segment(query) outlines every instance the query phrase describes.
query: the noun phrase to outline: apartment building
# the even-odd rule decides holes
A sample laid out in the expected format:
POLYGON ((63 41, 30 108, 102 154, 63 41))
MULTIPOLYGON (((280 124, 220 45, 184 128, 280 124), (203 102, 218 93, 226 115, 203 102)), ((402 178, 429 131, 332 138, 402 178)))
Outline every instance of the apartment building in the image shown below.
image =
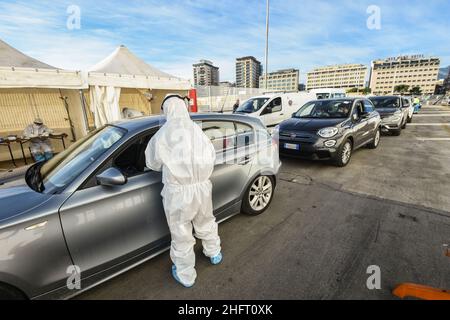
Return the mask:
POLYGON ((259 79, 262 73, 262 66, 261 62, 256 59, 255 57, 251 56, 245 56, 247 57, 236 58, 236 86, 243 88, 259 88, 259 79))
POLYGON ((200 60, 198 64, 193 64, 194 83, 195 85, 214 86, 219 86, 219 68, 213 65, 212 61, 206 60, 200 60))
POLYGON ((444 80, 443 84, 444 90, 446 93, 450 93, 450 70, 449 68, 449 72, 447 76, 444 80))
MULTIPOLYGON (((299 69, 284 69, 278 71, 272 72, 267 74, 267 91, 274 92, 285 92, 298 91, 299 81, 299 69)), ((259 81, 259 87, 266 90, 266 74, 260 76, 259 81)))
POLYGON ((360 64, 346 64, 342 65, 336 65, 317 68, 307 73, 307 81, 306 86, 307 90, 325 88, 341 88, 345 89, 358 88, 364 88, 366 85, 366 79, 368 74, 368 70, 367 66, 360 64))
POLYGON ((412 56, 402 56, 372 61, 372 67, 370 81, 370 86, 372 93, 378 95, 393 94, 397 85, 406 85, 410 88, 419 86, 424 94, 433 94, 437 83, 440 63, 440 59, 435 57, 426 57, 423 55, 416 55, 412 56))

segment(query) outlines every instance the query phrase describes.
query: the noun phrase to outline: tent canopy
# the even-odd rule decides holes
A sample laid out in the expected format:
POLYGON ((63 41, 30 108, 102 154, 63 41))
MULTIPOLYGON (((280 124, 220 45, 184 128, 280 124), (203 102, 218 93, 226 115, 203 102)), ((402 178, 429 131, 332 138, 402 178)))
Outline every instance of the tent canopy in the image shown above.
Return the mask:
POLYGON ((70 71, 58 69, 28 56, 0 40, 0 88, 49 88, 76 89, 87 88, 86 80, 84 82, 81 72, 75 71, 70 71))
POLYGON ((160 89, 187 90, 191 87, 189 81, 183 80, 161 71, 150 65, 132 53, 129 49, 122 45, 116 49, 113 53, 90 69, 88 79, 89 85, 111 86, 125 88, 160 89))
POLYGON ((41 69, 58 69, 54 67, 44 63, 26 55, 14 48, 10 46, 6 43, 0 39, 0 67, 11 67, 41 69))

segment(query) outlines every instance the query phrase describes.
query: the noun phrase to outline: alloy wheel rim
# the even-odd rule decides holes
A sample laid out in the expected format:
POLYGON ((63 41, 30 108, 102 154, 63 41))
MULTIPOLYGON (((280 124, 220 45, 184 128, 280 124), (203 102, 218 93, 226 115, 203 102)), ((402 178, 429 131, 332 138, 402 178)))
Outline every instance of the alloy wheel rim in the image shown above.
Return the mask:
POLYGON ((342 160, 345 165, 349 160, 351 155, 351 146, 349 142, 346 142, 343 148, 342 160))
POLYGON ((256 211, 260 211, 266 208, 270 201, 272 194, 273 190, 272 183, 269 177, 265 176, 261 176, 255 180, 250 188, 249 197, 249 203, 251 208, 256 211))
POLYGON ((380 139, 380 131, 378 130, 375 137, 375 146, 378 146, 380 139))

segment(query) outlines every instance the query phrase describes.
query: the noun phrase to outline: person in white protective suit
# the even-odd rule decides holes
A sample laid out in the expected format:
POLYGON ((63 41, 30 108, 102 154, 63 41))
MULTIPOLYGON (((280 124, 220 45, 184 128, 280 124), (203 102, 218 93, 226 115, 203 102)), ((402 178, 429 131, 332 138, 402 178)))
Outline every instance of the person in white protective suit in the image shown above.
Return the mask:
POLYGON ((198 125, 191 120, 187 109, 187 105, 183 97, 176 95, 168 95, 163 102, 162 108, 166 117, 166 122, 152 138, 149 143, 145 152, 147 167, 155 171, 162 171, 162 181, 164 185, 162 192, 163 204, 172 239, 171 244, 170 256, 173 263, 172 274, 175 279, 185 287, 192 287, 196 280, 193 227, 196 237, 202 240, 203 250, 204 255, 210 258, 211 264, 219 264, 222 260, 220 241, 217 222, 213 214, 212 199, 212 186, 210 178, 214 168, 215 158, 215 150, 211 142, 198 125))
POLYGON ((38 162, 48 160, 53 157, 53 153, 51 143, 49 137, 52 132, 48 127, 44 125, 42 120, 40 118, 36 118, 32 124, 28 125, 25 129, 23 133, 24 138, 30 139, 30 148, 33 158, 38 162))

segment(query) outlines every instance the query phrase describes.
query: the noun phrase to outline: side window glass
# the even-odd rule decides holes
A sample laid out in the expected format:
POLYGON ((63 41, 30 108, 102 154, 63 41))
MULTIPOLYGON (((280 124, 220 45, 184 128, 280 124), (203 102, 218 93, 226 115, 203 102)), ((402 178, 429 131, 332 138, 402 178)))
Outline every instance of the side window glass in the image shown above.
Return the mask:
POLYGON ((281 97, 277 97, 279 98, 275 98, 271 103, 272 108, 272 112, 278 112, 282 110, 282 101, 281 97))
POLYGON ((374 108, 371 102, 367 100, 365 100, 364 103, 364 112, 369 113, 373 112, 374 110, 374 108))
POLYGON ((362 108, 362 103, 359 101, 358 101, 355 106, 354 110, 353 111, 352 118, 355 122, 356 121, 360 119, 361 112, 363 107, 362 108))
POLYGON ((405 107, 409 107, 409 105, 410 105, 408 100, 406 99, 402 99, 403 101, 403 106, 405 107))
POLYGON ((236 134, 233 122, 229 122, 223 121, 225 122, 211 121, 202 121, 201 126, 203 131, 212 142, 216 151, 220 151, 236 147, 235 146, 235 134, 236 134))
POLYGON ((254 131, 252 127, 245 124, 240 123, 236 123, 236 131, 237 143, 236 141, 237 148, 254 144, 255 136, 254 131))
POLYGON ((88 180, 82 185, 80 189, 86 189, 97 186, 97 181, 95 176, 99 174, 107 169, 111 167, 115 167, 119 169, 125 176, 130 177, 136 176, 144 173, 151 170, 146 167, 145 158, 145 150, 150 140, 154 133, 151 133, 135 140, 127 147, 118 154, 111 158, 101 167, 96 171, 95 175, 88 180))
POLYGON ((150 170, 146 167, 145 156, 145 150, 153 134, 150 135, 147 135, 136 140, 118 155, 113 159, 112 165, 120 170, 124 175, 128 177, 132 177, 144 173, 150 170))

